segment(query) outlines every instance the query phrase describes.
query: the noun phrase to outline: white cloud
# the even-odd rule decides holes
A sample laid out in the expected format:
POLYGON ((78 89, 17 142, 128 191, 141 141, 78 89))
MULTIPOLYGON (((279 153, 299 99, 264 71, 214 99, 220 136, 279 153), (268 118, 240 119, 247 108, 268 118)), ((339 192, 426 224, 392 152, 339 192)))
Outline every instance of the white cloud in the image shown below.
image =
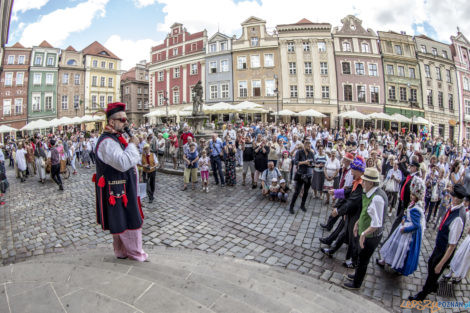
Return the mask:
POLYGON ((157 0, 133 0, 134 3, 136 7, 140 8, 145 7, 151 5, 152 5, 157 2, 155 1, 157 0))
POLYGON ((282 0, 247 0, 236 3, 232 0, 205 0, 201 1, 187 0, 157 0, 163 7, 163 11, 166 15, 163 21, 157 25, 157 30, 167 33, 174 22, 180 22, 191 32, 207 29, 209 37, 218 29, 228 35, 239 34, 242 22, 252 15, 266 20, 268 29, 272 29, 278 24, 294 23, 305 17, 313 22, 327 22, 335 26, 341 26, 340 20, 348 14, 354 14, 363 20, 363 26, 377 30, 386 31, 391 30, 398 31, 405 31, 409 34, 413 34, 413 25, 428 22, 437 32, 437 39, 449 41, 449 36, 455 34, 456 25, 460 25, 462 31, 470 36, 470 2, 463 0, 386 0, 373 2, 369 0, 357 0, 353 1, 345 0, 328 1, 282 0))
POLYGON ((41 8, 49 2, 49 0, 15 0, 13 3, 13 13, 15 14, 18 12, 25 12, 32 9, 39 9, 41 8))
POLYGON ((158 43, 151 39, 131 40, 122 38, 118 35, 112 35, 104 44, 104 46, 114 53, 120 58, 122 59, 121 69, 126 70, 130 69, 134 66, 139 62, 143 60, 149 61, 151 47, 158 43))
POLYGON ((49 14, 42 16, 37 22, 27 25, 24 30, 20 41, 26 46, 38 45, 44 39, 54 46, 60 47, 66 38, 72 33, 81 31, 88 28, 92 24, 92 20, 96 17, 105 17, 105 7, 109 0, 88 0, 73 7, 57 10, 49 14))

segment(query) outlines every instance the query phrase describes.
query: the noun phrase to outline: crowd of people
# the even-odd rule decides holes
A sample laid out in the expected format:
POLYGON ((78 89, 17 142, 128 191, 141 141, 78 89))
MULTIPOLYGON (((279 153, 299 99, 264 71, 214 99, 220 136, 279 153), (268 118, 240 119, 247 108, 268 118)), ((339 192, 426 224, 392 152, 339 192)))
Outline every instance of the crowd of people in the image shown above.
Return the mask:
MULTIPOLYGON (((230 188, 239 183, 243 186, 249 186, 269 201, 286 202, 286 214, 296 214, 296 201, 300 197, 299 209, 304 212, 308 211, 307 201, 311 188, 314 199, 322 201, 330 216, 321 226, 329 234, 319 240, 323 245, 321 251, 331 258, 343 244, 347 245, 346 261, 342 264, 355 272, 346 276, 345 288, 361 288, 370 259, 378 247, 380 258, 374 261, 379 265, 400 275, 411 275, 418 267, 424 233, 428 229, 435 229, 437 233, 435 248, 428 262, 428 277, 422 291, 411 298, 415 300, 422 300, 437 288, 437 280, 449 265, 445 278, 457 283, 467 276, 470 265, 470 235, 456 249, 464 230, 470 202, 470 141, 459 144, 423 133, 388 131, 362 128, 351 131, 345 129, 333 130, 310 124, 258 123, 247 125, 226 123, 208 138, 202 136, 198 141, 188 125, 168 124, 157 127, 146 126, 134 127, 136 149, 140 152, 138 164, 140 181, 145 184, 148 203, 155 199, 156 172, 168 162, 170 168, 177 169, 181 161, 184 167, 182 190, 196 189, 200 179, 200 189, 206 193, 217 186, 230 188), (385 239, 384 222, 386 216, 394 221, 385 239)), ((45 182, 49 162, 51 177, 62 191, 61 163, 70 164, 75 175, 80 167, 89 168, 98 160, 95 150, 98 139, 97 132, 86 133, 78 132, 45 136, 35 135, 20 141, 9 140, 0 156, 0 174, 5 172, 4 162, 15 168, 17 178, 22 182, 37 174, 40 184, 45 182)))

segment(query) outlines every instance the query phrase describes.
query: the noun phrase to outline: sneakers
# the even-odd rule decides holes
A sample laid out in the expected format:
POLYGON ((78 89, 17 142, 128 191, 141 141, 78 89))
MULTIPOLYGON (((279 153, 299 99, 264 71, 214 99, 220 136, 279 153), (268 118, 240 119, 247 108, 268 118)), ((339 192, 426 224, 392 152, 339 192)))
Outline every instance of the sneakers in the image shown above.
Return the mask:
POLYGON ((205 187, 205 192, 208 193, 209 191, 208 187, 205 187))

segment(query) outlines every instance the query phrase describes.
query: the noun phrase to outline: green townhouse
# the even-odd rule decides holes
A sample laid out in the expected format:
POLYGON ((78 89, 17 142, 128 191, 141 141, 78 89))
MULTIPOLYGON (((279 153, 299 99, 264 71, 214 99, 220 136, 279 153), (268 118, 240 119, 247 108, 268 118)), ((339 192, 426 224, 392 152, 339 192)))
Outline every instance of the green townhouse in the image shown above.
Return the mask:
POLYGON ((28 122, 39 119, 44 119, 49 120, 57 117, 57 92, 58 70, 58 65, 60 50, 61 49, 52 47, 47 41, 43 41, 39 46, 34 46, 32 49, 29 77, 28 100, 28 122))

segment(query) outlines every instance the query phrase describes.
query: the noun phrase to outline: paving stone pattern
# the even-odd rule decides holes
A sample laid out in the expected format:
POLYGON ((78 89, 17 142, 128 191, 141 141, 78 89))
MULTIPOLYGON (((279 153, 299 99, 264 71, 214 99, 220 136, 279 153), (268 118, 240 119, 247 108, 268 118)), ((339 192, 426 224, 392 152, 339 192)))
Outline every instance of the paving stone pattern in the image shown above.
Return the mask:
MULTIPOLYGON (((263 200, 259 189, 253 191, 250 186, 222 187, 211 185, 207 194, 200 191, 200 185, 194 190, 180 191, 183 177, 158 173, 157 178, 157 195, 152 205, 143 200, 145 219, 143 230, 144 247, 151 250, 156 247, 169 247, 181 250, 195 250, 257 262, 290 270, 337 285, 343 284, 343 275, 348 271, 340 265, 344 260, 347 247, 342 247, 333 258, 326 257, 319 250, 321 246, 319 239, 327 233, 318 225, 326 219, 330 209, 320 201, 309 196, 306 213, 298 210, 299 200, 294 215, 288 214, 287 204, 263 200)), ((38 183, 36 177, 30 178, 22 184, 14 178, 14 172, 9 167, 7 175, 10 183, 5 205, 0 208, 0 242, 1 260, 3 264, 17 263, 35 256, 84 248, 95 248, 99 245, 108 247, 111 256, 111 236, 101 230, 96 223, 93 184, 91 180, 93 170, 80 169, 80 174, 65 180, 65 191, 59 193, 57 186, 49 179, 45 185, 38 183)), ((426 262, 434 246, 435 230, 427 229, 425 236, 418 270, 410 277, 398 277, 385 271, 371 261, 363 287, 355 293, 379 304, 390 311, 403 312, 399 307, 403 299, 418 291, 424 283, 427 272, 426 262)), ((443 298, 431 295, 430 300, 452 300, 470 302, 470 287, 466 279, 461 284, 455 287, 455 299, 443 298)), ((387 216, 385 228, 387 233, 393 220, 387 216)))

